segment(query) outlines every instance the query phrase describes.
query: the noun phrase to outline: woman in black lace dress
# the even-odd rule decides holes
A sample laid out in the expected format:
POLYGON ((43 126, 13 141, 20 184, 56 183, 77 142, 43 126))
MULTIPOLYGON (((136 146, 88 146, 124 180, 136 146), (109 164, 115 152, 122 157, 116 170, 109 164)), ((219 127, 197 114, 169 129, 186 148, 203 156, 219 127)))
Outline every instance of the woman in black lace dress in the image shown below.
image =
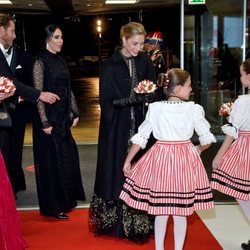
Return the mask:
POLYGON ((70 86, 70 74, 67 66, 64 60, 58 54, 61 50, 63 43, 62 33, 60 28, 55 25, 50 25, 45 28, 46 34, 46 49, 35 62, 33 72, 35 88, 45 91, 52 91, 57 94, 61 99, 51 106, 39 101, 37 105, 37 111, 34 116, 33 133, 34 157, 37 187, 39 205, 41 214, 47 216, 52 216, 61 219, 69 219, 67 213, 73 208, 77 206, 77 200, 84 200, 85 198, 80 172, 78 151, 70 130, 71 126, 76 126, 79 119, 79 113, 75 99, 70 86))

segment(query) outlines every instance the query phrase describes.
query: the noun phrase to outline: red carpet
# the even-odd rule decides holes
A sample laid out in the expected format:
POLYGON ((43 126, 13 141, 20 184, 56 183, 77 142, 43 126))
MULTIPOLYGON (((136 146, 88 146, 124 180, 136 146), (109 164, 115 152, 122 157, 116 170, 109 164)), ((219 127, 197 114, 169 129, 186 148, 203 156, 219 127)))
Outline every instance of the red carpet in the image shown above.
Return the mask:
MULTIPOLYGON (((28 250, 35 250, 39 249, 50 250, 106 250, 154 250, 154 242, 153 237, 148 244, 138 245, 127 240, 116 239, 116 238, 106 236, 96 237, 91 233, 89 231, 87 221, 88 209, 74 209, 69 215, 71 220, 65 221, 61 221, 51 218, 44 217, 39 215, 39 211, 23 211, 19 212, 24 236, 29 246, 28 250)), ((184 250, 222 250, 222 248, 204 224, 196 214, 188 217, 188 231, 184 250)), ((167 249, 169 250, 173 249, 173 226, 171 219, 168 228, 166 241, 167 249)))

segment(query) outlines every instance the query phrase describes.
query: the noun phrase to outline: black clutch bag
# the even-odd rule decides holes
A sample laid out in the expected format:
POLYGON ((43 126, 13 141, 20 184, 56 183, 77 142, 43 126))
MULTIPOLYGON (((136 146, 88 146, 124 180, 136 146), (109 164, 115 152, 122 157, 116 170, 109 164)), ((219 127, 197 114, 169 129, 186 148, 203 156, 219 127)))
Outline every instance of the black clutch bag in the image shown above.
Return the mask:
POLYGON ((7 111, 6 107, 3 101, 1 104, 0 102, 0 127, 6 127, 4 128, 11 127, 12 125, 12 123, 11 118, 8 112, 7 111))

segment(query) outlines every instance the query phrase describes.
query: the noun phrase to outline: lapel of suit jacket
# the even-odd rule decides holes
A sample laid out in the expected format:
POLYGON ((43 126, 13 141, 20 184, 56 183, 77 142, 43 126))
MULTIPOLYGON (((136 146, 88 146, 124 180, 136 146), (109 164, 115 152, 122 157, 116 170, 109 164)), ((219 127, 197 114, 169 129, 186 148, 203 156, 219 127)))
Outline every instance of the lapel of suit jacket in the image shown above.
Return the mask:
POLYGON ((11 72, 14 77, 14 73, 11 69, 6 59, 6 58, 3 53, 1 49, 0 50, 0 60, 5 64, 6 68, 7 69, 11 72))
POLYGON ((13 74, 14 76, 15 74, 15 70, 17 66, 17 51, 15 47, 13 47, 12 58, 11 59, 10 68, 13 74))

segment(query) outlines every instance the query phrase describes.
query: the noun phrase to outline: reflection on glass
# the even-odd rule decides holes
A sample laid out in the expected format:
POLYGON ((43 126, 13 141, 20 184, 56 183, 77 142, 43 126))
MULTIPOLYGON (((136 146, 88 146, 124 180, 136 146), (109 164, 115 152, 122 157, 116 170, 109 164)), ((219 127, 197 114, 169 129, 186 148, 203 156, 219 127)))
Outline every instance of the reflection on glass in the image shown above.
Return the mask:
POLYGON ((219 136, 221 132, 220 126, 225 122, 224 118, 220 116, 218 111, 223 102, 234 101, 241 92, 241 87, 239 71, 239 66, 242 60, 243 18, 243 0, 238 1, 236 6, 234 2, 226 0, 218 1, 207 1, 207 4, 202 6, 185 5, 184 38, 185 42, 184 47, 184 67, 190 72, 193 77, 193 83, 194 101, 202 105, 205 110, 207 118, 212 126, 212 131, 219 136))

